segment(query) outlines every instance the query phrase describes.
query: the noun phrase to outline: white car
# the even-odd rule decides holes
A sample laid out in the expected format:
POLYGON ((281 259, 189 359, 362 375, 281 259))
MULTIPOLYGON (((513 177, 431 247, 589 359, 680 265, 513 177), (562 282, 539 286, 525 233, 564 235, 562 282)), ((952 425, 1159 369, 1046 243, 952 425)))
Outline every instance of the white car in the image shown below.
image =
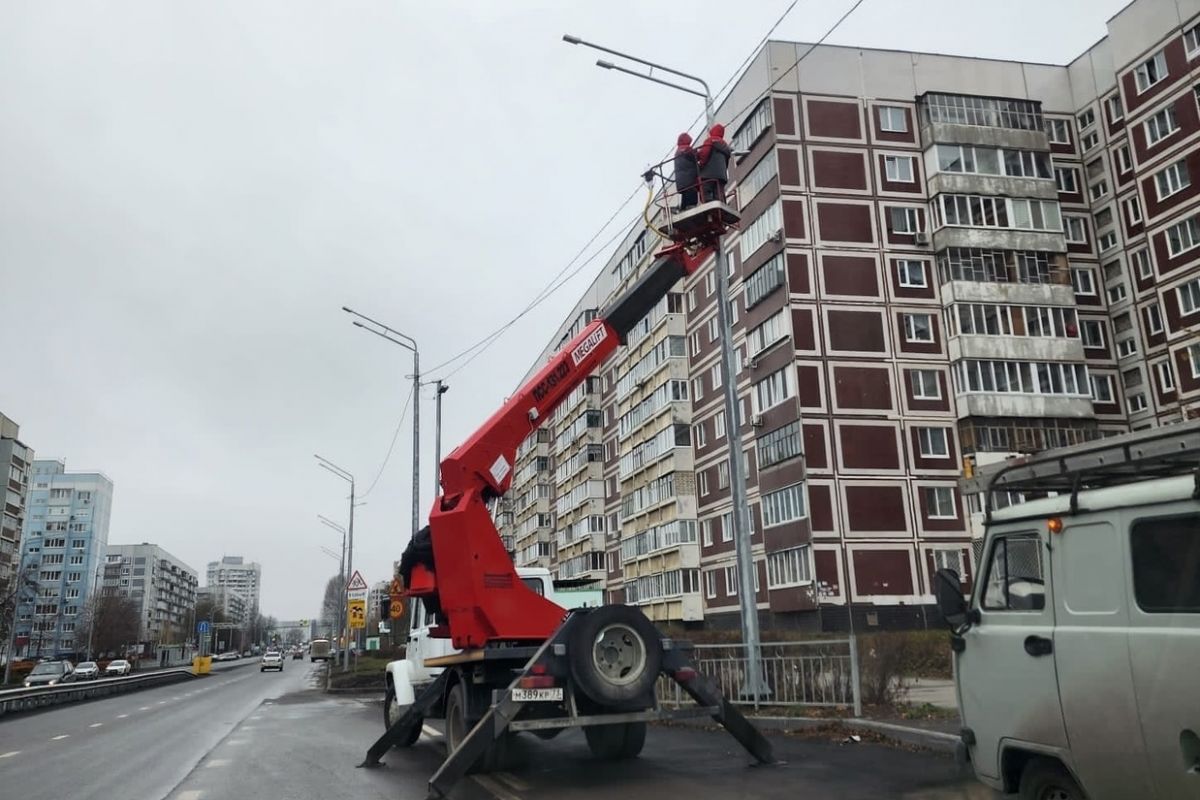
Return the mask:
POLYGON ((270 669, 274 669, 283 672, 284 660, 281 653, 277 651, 267 651, 262 657, 260 663, 260 673, 270 669))
POLYGON ((112 660, 106 667, 105 672, 105 676, 120 676, 129 675, 132 670, 132 666, 129 661, 122 659, 112 660))
POLYGON ((100 677, 100 671, 96 662, 92 661, 86 661, 79 664, 75 669, 75 675, 77 680, 93 680, 100 677))

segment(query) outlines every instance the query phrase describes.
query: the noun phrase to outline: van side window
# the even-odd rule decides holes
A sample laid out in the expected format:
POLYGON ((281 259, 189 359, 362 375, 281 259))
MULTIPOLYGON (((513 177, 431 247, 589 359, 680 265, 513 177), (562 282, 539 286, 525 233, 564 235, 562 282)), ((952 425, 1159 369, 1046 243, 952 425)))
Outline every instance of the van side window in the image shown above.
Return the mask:
POLYGON ((1000 537, 995 540, 987 570, 987 574, 982 606, 987 610, 1035 611, 1045 609, 1045 593, 1043 564, 1040 538, 1035 534, 1018 534, 1011 536, 1000 537))
POLYGON ((544 596, 544 588, 543 581, 539 578, 522 578, 522 582, 531 590, 539 596, 544 596))
POLYGON ((1134 592, 1138 606, 1147 613, 1200 613, 1200 514, 1139 520, 1130 528, 1134 592))

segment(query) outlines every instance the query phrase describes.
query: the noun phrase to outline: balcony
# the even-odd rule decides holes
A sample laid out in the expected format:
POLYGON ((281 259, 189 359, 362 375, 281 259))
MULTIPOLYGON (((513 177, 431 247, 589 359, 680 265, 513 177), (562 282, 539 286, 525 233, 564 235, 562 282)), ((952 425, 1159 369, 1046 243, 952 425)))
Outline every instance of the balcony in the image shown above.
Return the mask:
POLYGON ((959 335, 948 340, 949 356, 952 362, 963 358, 976 359, 1035 361, 1060 361, 1083 362, 1085 357, 1081 340, 1077 338, 1052 337, 973 335, 959 335))

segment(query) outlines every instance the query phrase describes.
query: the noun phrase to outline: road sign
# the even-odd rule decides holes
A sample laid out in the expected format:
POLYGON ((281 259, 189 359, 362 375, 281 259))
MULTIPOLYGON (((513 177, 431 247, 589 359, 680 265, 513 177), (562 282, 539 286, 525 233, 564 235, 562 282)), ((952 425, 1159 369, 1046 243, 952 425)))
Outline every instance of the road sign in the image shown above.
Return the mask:
POLYGON ((390 585, 388 593, 393 596, 399 595, 403 593, 403 587, 402 583, 398 577, 394 577, 390 585))
POLYGON ((401 619, 405 611, 405 607, 404 600, 402 595, 395 594, 390 597, 389 617, 392 619, 401 619))
POLYGON ((365 593, 368 589, 368 586, 361 574, 358 570, 355 570, 349 583, 347 586, 347 593, 353 593, 361 591, 365 593))
POLYGON ((210 627, 210 623, 206 620, 202 620, 197 623, 197 632, 200 634, 205 634, 209 633, 210 627))
POLYGON ((360 629, 365 628, 366 618, 366 601, 363 599, 350 599, 348 602, 348 621, 350 629, 360 629))

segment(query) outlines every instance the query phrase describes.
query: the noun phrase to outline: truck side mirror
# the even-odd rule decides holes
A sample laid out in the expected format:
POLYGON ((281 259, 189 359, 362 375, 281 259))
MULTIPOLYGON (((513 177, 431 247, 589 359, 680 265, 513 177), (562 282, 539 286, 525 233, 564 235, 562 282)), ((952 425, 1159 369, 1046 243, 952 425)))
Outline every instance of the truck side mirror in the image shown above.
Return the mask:
POLYGON ((968 626, 970 619, 959 576, 955 569, 941 568, 935 574, 933 584, 937 607, 945 620, 956 633, 968 626))

